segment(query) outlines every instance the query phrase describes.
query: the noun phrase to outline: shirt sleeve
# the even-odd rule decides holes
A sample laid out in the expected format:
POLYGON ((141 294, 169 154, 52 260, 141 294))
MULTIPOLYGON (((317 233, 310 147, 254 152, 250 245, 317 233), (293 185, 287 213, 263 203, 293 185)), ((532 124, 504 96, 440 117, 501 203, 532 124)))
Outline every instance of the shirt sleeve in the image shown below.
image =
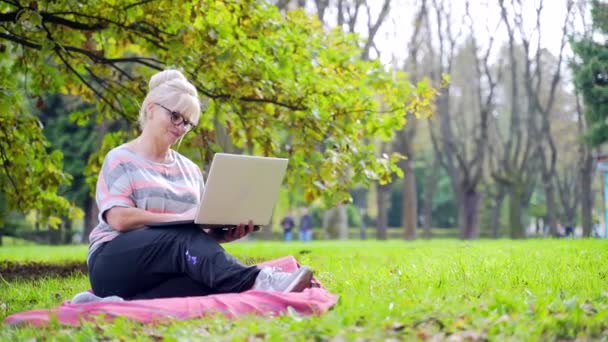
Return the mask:
POLYGON ((204 177, 199 167, 197 165, 197 168, 199 176, 199 202, 201 198, 202 200, 202 196, 204 192, 205 186, 204 177))
POLYGON ((127 170, 121 162, 116 158, 109 154, 104 161, 97 183, 96 192, 96 199, 99 210, 99 218, 100 222, 108 223, 105 218, 105 213, 110 209, 114 207, 136 207, 133 197, 133 191, 127 170))

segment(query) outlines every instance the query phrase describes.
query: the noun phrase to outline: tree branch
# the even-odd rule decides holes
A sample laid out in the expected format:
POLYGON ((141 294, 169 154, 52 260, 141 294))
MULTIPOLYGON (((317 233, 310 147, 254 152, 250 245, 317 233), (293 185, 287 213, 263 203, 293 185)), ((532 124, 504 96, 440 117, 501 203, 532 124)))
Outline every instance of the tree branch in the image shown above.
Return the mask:
POLYGON ((218 99, 223 100, 234 99, 245 102, 260 103, 268 103, 277 105, 286 108, 293 110, 298 110, 303 111, 308 109, 307 107, 298 105, 291 104, 283 102, 276 99, 272 99, 252 97, 246 96, 236 97, 230 94, 216 94, 212 93, 208 90, 197 86, 197 89, 206 96, 213 99, 218 99))
MULTIPOLYGON (((156 70, 162 70, 162 62, 154 58, 142 57, 107 58, 94 52, 71 46, 61 46, 61 48, 67 51, 74 52, 85 55, 90 58, 93 62, 101 64, 128 63, 134 63, 144 65, 156 70), (158 63, 156 65, 152 63, 158 63)), ((0 32, 0 37, 14 42, 26 47, 38 50, 42 49, 41 45, 15 35, 0 32)), ((60 48, 55 41, 54 51, 60 48)))
POLYGON ((123 10, 129 10, 131 8, 135 7, 148 3, 155 1, 157 0, 142 0, 128 5, 123 7, 123 10))

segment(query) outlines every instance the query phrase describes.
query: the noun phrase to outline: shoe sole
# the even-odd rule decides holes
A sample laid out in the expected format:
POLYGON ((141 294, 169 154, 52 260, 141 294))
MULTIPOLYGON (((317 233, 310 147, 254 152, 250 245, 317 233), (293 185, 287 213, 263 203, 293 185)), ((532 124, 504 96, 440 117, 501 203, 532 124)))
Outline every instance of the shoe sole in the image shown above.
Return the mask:
POLYGON ((313 276, 313 272, 309 267, 303 266, 296 272, 298 272, 297 276, 294 280, 284 291, 285 293, 290 292, 301 292, 305 289, 309 287, 313 276))

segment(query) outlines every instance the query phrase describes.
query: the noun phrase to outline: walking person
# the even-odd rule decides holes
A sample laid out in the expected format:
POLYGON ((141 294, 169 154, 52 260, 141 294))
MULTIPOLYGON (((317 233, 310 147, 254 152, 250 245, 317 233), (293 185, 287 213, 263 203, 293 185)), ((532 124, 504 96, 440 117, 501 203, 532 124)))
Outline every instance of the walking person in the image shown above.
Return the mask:
POLYGON ((286 242, 292 241, 292 236, 293 232, 292 231, 295 225, 295 221, 292 214, 291 209, 282 220, 280 224, 283 230, 284 241, 288 241, 286 242))
POLYGON ((302 209, 302 213, 300 219, 300 224, 299 228, 300 240, 304 242, 308 242, 312 240, 312 232, 313 224, 311 215, 309 214, 308 207, 307 209, 306 207, 302 209))

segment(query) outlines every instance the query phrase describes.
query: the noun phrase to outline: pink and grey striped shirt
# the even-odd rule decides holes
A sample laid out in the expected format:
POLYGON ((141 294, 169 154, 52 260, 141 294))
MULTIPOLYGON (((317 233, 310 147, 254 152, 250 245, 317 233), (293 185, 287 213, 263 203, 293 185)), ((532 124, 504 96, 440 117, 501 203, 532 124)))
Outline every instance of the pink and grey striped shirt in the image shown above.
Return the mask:
POLYGON ((182 213, 198 205, 204 188, 204 180, 199 167, 187 158, 175 151, 170 149, 171 162, 165 163, 157 162, 146 159, 136 153, 123 144, 110 151, 106 156, 96 185, 96 199, 99 210, 99 223, 92 231, 89 237, 90 243, 87 259, 87 264, 92 253, 104 243, 112 240, 121 233, 110 226, 105 220, 104 213, 113 207, 129 207, 138 208, 157 213, 182 213))

